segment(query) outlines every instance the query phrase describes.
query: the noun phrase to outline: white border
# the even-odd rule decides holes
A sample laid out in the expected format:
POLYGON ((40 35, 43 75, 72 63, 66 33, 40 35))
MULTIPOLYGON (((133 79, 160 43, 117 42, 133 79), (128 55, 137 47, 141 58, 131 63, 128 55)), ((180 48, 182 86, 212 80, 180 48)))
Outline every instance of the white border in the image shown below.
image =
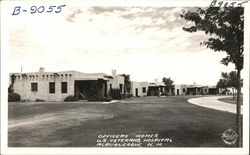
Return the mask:
POLYGON ((242 78, 244 78, 244 85, 243 89, 244 95, 243 116, 243 148, 183 148, 185 147, 177 148, 179 147, 171 148, 170 147, 164 148, 31 148, 33 147, 25 148, 26 147, 19 148, 7 147, 7 130, 8 124, 7 117, 8 115, 7 110, 8 106, 7 97, 7 90, 9 81, 8 76, 8 45, 8 27, 7 18, 6 20, 7 14, 11 13, 11 9, 9 9, 9 4, 14 5, 12 4, 19 5, 25 3, 30 3, 34 4, 43 3, 66 3, 66 5, 70 5, 70 3, 79 3, 83 4, 87 6, 149 6, 188 7, 192 7, 196 6, 205 7, 210 5, 211 1, 165 1, 161 0, 151 1, 114 1, 108 0, 96 1, 78 1, 74 0, 74 1, 10 1, 1 1, 1 154, 229 154, 249 154, 249 88, 249 42, 250 44, 249 35, 250 37, 249 30, 249 18, 250 12, 249 10, 250 4, 245 4, 245 32, 244 41, 245 48, 244 55, 244 69, 242 72, 242 78))

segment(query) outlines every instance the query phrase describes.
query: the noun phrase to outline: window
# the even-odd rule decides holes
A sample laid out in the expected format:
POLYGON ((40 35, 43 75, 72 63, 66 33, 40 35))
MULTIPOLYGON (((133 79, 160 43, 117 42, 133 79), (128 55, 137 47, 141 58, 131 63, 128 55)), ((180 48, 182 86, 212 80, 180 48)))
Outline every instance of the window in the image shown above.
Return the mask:
POLYGON ((185 88, 183 88, 183 93, 185 93, 185 88))
POLYGON ((61 85, 61 93, 67 93, 67 82, 62 82, 61 85))
POLYGON ((32 92, 37 91, 38 91, 38 83, 31 83, 31 90, 32 92))
POLYGON ((143 87, 142 89, 143 93, 146 93, 146 87, 143 87))
POLYGON ((55 82, 50 82, 49 85, 49 93, 55 93, 55 82))
POLYGON ((110 89, 112 89, 112 84, 110 84, 110 89))
POLYGON ((205 94, 207 91, 207 89, 204 89, 205 94))

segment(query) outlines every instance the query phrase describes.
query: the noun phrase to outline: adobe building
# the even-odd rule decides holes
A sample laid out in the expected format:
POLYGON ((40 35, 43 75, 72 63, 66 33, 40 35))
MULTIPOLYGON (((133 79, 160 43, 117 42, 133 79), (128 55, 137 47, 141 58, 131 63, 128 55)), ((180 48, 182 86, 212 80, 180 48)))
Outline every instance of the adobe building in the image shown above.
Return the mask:
POLYGON ((154 83, 144 82, 132 82, 132 86, 131 89, 132 95, 137 97, 141 96, 139 97, 148 96, 156 96, 166 94, 166 87, 164 83, 162 82, 158 82, 157 78, 154 83))
POLYGON ((237 94, 237 89, 236 89, 232 87, 228 88, 219 88, 218 90, 218 94, 227 95, 237 94))
POLYGON ((148 90, 148 91, 147 95, 150 96, 156 96, 164 94, 166 94, 166 90, 165 86, 166 88, 165 84, 153 83, 149 83, 148 90))
POLYGON ((174 94, 177 95, 185 95, 187 90, 187 85, 183 84, 179 85, 175 85, 174 87, 175 89, 174 90, 174 94))
POLYGON ((84 73, 76 71, 49 72, 45 72, 44 68, 40 68, 39 72, 23 73, 10 73, 10 76, 14 74, 15 80, 13 86, 14 92, 19 94, 21 96, 21 100, 29 100, 34 101, 38 99, 48 101, 64 101, 65 98, 70 95, 75 96, 79 99, 87 99, 95 96, 99 99, 103 98, 108 96, 108 92, 112 89, 120 89, 120 93, 123 94, 124 92, 124 77, 120 75, 117 75, 115 70, 112 70, 112 76, 104 73, 84 73))
POLYGON ((148 82, 132 82, 131 88, 131 92, 133 96, 139 97, 140 95, 140 97, 147 96, 148 86, 149 85, 148 82))
POLYGON ((215 87, 217 86, 209 86, 208 90, 208 94, 214 94, 214 95, 219 93, 217 88, 215 87))
POLYGON ((217 90, 215 86, 206 86, 198 85, 194 83, 192 84, 194 85, 189 85, 183 84, 179 85, 175 85, 175 95, 202 95, 213 94, 217 94, 217 90))

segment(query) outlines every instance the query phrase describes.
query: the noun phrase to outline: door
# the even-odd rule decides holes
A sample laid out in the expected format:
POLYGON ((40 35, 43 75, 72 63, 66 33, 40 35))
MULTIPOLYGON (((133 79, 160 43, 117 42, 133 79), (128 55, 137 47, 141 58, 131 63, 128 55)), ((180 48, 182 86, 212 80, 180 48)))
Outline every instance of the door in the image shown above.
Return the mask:
POLYGON ((138 88, 136 88, 135 91, 135 95, 138 96, 138 88))
POLYGON ((179 89, 177 89, 177 95, 179 95, 179 89))

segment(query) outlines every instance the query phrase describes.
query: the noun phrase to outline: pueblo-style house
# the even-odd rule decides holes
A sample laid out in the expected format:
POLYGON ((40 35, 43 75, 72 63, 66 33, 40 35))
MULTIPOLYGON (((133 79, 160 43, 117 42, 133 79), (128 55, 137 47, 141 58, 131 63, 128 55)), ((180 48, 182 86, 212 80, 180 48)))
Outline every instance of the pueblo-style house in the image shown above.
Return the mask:
POLYGON ((104 97, 108 97, 110 89, 119 89, 121 94, 125 93, 124 92, 124 77, 116 74, 116 70, 112 70, 112 76, 104 73, 84 73, 76 71, 49 72, 45 72, 45 68, 40 68, 39 72, 23 73, 10 73, 10 76, 14 76, 15 80, 13 84, 13 88, 14 92, 19 94, 21 96, 21 100, 29 100, 33 101, 37 100, 54 101, 63 101, 66 97, 71 95, 76 97, 79 99, 87 99, 95 96, 99 99, 104 97))

